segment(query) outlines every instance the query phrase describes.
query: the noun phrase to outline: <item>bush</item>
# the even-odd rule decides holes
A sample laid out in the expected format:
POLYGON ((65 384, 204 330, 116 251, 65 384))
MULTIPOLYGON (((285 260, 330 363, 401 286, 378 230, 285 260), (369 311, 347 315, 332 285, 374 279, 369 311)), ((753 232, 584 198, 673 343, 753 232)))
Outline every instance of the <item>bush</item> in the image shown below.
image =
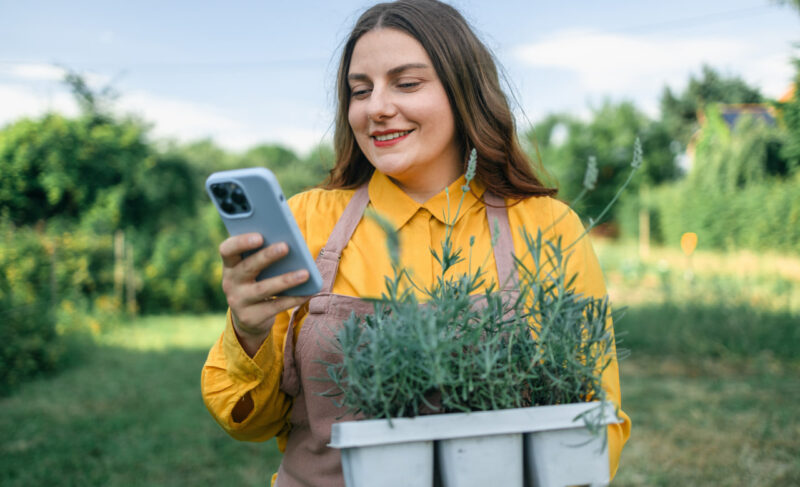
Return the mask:
POLYGON ((209 204, 191 226, 177 227, 163 230, 155 237, 152 253, 144 265, 143 286, 138 298, 142 310, 146 312, 175 311, 189 311, 194 312, 224 310, 226 306, 226 301, 220 285, 222 274, 221 262, 218 252, 218 246, 227 234, 215 208, 209 204))
POLYGON ((789 180, 774 180, 728 192, 702 191, 687 182, 655 188, 646 198, 625 200, 621 211, 624 234, 633 235, 638 231, 638 210, 643 207, 649 212, 651 239, 664 245, 677 246, 684 232, 697 232, 700 245, 705 248, 734 249, 774 250, 792 253, 800 253, 800 174, 789 180))
POLYGON ((730 248, 770 249, 789 252, 800 252, 800 172, 792 170, 787 161, 778 157, 780 142, 778 129, 751 118, 743 117, 731 132, 715 107, 707 109, 707 122, 698 141, 694 165, 687 179, 674 184, 660 186, 641 193, 638 198, 628 198, 623 204, 620 211, 623 233, 630 235, 638 233, 638 213, 642 208, 650 214, 651 239, 668 245, 677 245, 683 233, 694 232, 698 234, 700 245, 706 248, 730 248))
POLYGON ((49 253, 42 238, 30 229, 12 233, 10 225, 2 229, 3 247, 0 253, 0 312, 3 324, 0 328, 0 396, 5 395, 29 377, 53 370, 61 357, 63 350, 56 334, 56 327, 49 294, 51 275, 49 253))

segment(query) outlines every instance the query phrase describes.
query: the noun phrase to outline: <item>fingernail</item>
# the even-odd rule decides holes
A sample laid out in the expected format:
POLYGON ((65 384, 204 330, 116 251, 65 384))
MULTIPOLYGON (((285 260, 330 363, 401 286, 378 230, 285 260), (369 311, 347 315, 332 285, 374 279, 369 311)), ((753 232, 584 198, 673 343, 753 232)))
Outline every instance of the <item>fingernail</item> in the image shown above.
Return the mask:
POLYGON ((254 236, 256 235, 249 237, 249 240, 248 240, 250 244, 255 245, 259 243, 261 238, 260 236, 254 236))
POLYGON ((307 270, 298 270, 300 271, 295 271, 293 277, 298 280, 302 280, 306 278, 307 278, 308 274, 307 270))

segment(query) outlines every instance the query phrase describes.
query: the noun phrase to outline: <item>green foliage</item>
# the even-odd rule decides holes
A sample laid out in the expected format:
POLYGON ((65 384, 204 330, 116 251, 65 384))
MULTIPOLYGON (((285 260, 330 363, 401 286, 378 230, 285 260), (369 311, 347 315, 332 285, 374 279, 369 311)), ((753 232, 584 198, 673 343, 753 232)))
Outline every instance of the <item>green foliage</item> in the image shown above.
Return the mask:
POLYGON ((154 231, 165 221, 191 216, 196 206, 198 179, 184 160, 174 157, 164 157, 154 152, 145 137, 145 130, 140 123, 130 119, 116 120, 85 115, 75 119, 68 119, 56 114, 48 114, 38 120, 23 119, 0 131, 0 207, 16 225, 30 225, 42 220, 56 219, 71 224, 81 222, 97 231, 110 231, 115 229, 135 227, 145 231, 154 231))
POLYGON ((737 76, 724 76, 712 67, 704 64, 700 77, 691 76, 687 87, 682 93, 676 94, 669 88, 665 86, 660 102, 662 115, 661 119, 667 132, 673 140, 677 141, 682 149, 686 147, 691 137, 699 128, 697 117, 697 112, 712 103, 742 104, 747 103, 760 103, 764 101, 760 92, 757 88, 749 86, 744 80, 737 76))
MULTIPOLYGON (((679 171, 675 163, 675 155, 669 149, 669 140, 662 124, 650 122, 630 101, 614 105, 608 101, 594 111, 590 123, 564 115, 551 115, 536 127, 535 132, 529 132, 528 137, 538 140, 544 164, 559 182, 559 195, 562 199, 574 202, 583 189, 583 178, 588 159, 594 157, 598 171, 597 189, 578 202, 573 203, 575 210, 584 214, 598 214, 612 198, 627 177, 634 140, 639 139, 646 154, 639 177, 632 186, 660 184, 679 177, 679 171), (557 140, 561 135, 565 135, 564 140, 557 140)), ((613 210, 608 219, 617 220, 616 210, 613 210)))
POLYGON ((257 443, 234 441, 212 420, 200 397, 198 377, 209 349, 219 336, 225 314, 147 317, 125 322, 115 321, 82 352, 81 361, 71 365, 68 372, 45 380, 31 382, 0 401, 0 484, 4 487, 46 486, 123 487, 136 485, 153 486, 194 486, 215 485, 264 486, 280 464, 281 454, 275 441, 257 443))
POLYGON ((756 183, 762 183, 770 176, 782 176, 788 172, 786 166, 777 156, 777 148, 780 143, 779 134, 776 129, 759 120, 744 116, 736 124, 733 130, 729 129, 716 106, 710 105, 706 110, 706 123, 697 143, 695 155, 695 163, 689 175, 689 184, 696 188, 703 188, 707 191, 716 191, 729 192, 756 183))
POLYGON ((26 378, 54 370, 60 366, 66 349, 78 335, 95 335, 101 332, 111 317, 120 313, 121 300, 116 294, 114 284, 114 257, 112 236, 76 229, 67 232, 42 225, 35 227, 17 227, 6 221, 0 221, 0 314, 3 324, 0 330, 0 391, 18 385, 26 378))
MULTIPOLYGON (((610 315, 607 298, 594 298, 575 293, 572 286, 577 276, 567 274, 569 251, 575 242, 547 241, 540 228, 535 236, 522 229, 528 253, 514 260, 520 277, 514 292, 504 292, 493 283, 487 285, 481 266, 467 274, 455 275, 451 267, 464 259, 459 248, 454 248, 448 231, 440 250, 430 250, 441 269, 432 288, 419 288, 407 271, 394 264, 394 275, 386 278, 386 288, 381 298, 375 300, 375 313, 364 316, 351 315, 337 334, 333 344, 342 361, 327 364, 328 376, 335 386, 329 393, 340 406, 370 418, 414 416, 424 412, 460 412, 570 403, 605 399, 605 392, 601 385, 602 374, 615 353, 613 333, 607 326, 610 315)), ((634 172, 642 160, 635 157, 634 172)))
POLYGON ((797 360, 800 356, 795 344, 800 340, 800 328, 796 326, 797 315, 785 310, 771 311, 743 304, 705 303, 697 301, 683 303, 671 302, 636 306, 629 309, 623 324, 617 331, 624 334, 626 347, 639 353, 654 356, 694 359, 718 357, 747 359, 754 356, 767 354, 788 361, 797 360))
POLYGON ((698 234, 699 242, 706 248, 732 248, 768 249, 791 252, 800 252, 800 180, 796 177, 791 180, 752 185, 736 191, 728 192, 711 191, 703 192, 687 184, 659 188, 652 194, 655 213, 659 221, 660 235, 655 235, 656 239, 668 244, 676 244, 684 232, 692 231, 698 234))
POLYGON ((228 152, 218 146, 210 139, 202 139, 196 141, 180 144, 173 141, 169 143, 164 147, 163 152, 187 160, 189 164, 203 179, 213 172, 230 169, 234 169, 238 167, 238 160, 235 155, 228 152))
POLYGON ((714 106, 707 108, 707 122, 698 141, 694 165, 687 179, 671 185, 664 185, 642 194, 638 200, 628 198, 623 205, 622 215, 626 233, 635 234, 638 209, 643 208, 651 214, 651 236, 655 241, 671 245, 677 243, 684 232, 697 232, 700 244, 707 248, 735 248, 772 249, 793 252, 800 251, 800 172, 790 176, 786 162, 778 156, 781 135, 779 129, 748 117, 743 117, 731 132, 714 106))
POLYGON ((221 278, 221 263, 217 248, 220 242, 227 236, 218 214, 212 205, 207 205, 199 216, 194 218, 191 226, 187 225, 164 229, 155 237, 152 253, 147 260, 144 270, 144 285, 139 297, 142 308, 148 312, 163 311, 182 311, 186 310, 207 311, 225 309, 226 302, 220 286, 221 278))
POLYGON ((0 314, 3 324, 0 328, 0 396, 6 395, 29 377, 54 370, 63 355, 63 346, 56 334, 56 325, 50 302, 50 296, 40 294, 39 289, 50 289, 51 275, 49 266, 39 264, 50 261, 47 248, 34 231, 28 231, 12 234, 12 229, 4 225, 3 232, 3 247, 0 252, 0 314))
MULTIPOLYGON (((457 412, 572 403, 605 398, 600 379, 613 351, 613 337, 606 325, 609 314, 607 300, 580 296, 568 288, 574 277, 566 274, 567 255, 559 242, 545 242, 540 232, 536 237, 527 234, 528 249, 536 264, 532 269, 517 261, 522 276, 519 294, 503 294, 490 285, 482 294, 478 292, 484 285, 484 273, 480 268, 470 275, 452 276, 444 266, 435 286, 424 290, 424 306, 410 289, 401 291, 402 283, 410 277, 401 269, 389 280, 383 297, 375 302, 375 315, 353 316, 345 322, 335 345, 341 354, 342 362, 328 365, 329 376, 336 386, 332 395, 349 410, 373 418, 412 417, 424 412, 457 412)), ((459 260, 440 256, 443 262, 459 260)))
POLYGON ((222 223, 204 192, 203 181, 211 172, 249 165, 265 165, 274 168, 288 195, 321 182, 332 160, 331 150, 322 144, 305 161, 281 146, 261 145, 242 155, 228 153, 207 140, 184 145, 149 141, 147 125, 136 119, 112 114, 114 95, 110 88, 94 92, 78 74, 70 73, 66 80, 82 111, 75 119, 52 113, 36 119, 22 119, 0 129, 0 231, 4 237, 0 247, 0 312, 4 324, 0 329, 0 395, 35 375, 61 367, 69 337, 98 334, 121 314, 127 291, 136 291, 136 302, 125 307, 146 312, 223 310, 226 304, 220 287, 221 267, 217 247, 226 236, 222 223), (125 232, 125 258, 115 257, 114 234, 125 232))
POLYGON ((238 167, 266 167, 273 171, 278 179, 285 194, 288 198, 295 194, 320 184, 327 175, 332 166, 333 156, 331 149, 325 145, 320 145, 313 149, 306 159, 301 159, 289 149, 278 145, 260 145, 251 149, 241 156, 238 163, 238 167))
POLYGON ((797 170, 800 166, 800 59, 794 59, 793 61, 796 70, 794 82, 794 95, 791 100, 781 103, 776 104, 780 114, 781 120, 786 130, 786 134, 780 154, 786 161, 791 170, 797 170))

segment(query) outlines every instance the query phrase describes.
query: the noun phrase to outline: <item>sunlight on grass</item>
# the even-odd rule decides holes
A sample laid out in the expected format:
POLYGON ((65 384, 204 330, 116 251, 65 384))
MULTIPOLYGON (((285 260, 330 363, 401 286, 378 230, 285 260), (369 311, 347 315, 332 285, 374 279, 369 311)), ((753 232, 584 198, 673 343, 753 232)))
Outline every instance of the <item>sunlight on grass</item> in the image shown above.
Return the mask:
POLYGON ((222 333, 225 323, 225 314, 194 315, 154 316, 143 317, 133 322, 121 322, 112 326, 105 332, 95 339, 98 344, 104 346, 111 346, 140 351, 191 350, 208 350, 222 333))
POLYGON ((753 306, 763 310, 778 311, 800 314, 800 257, 796 256, 764 253, 760 254, 748 251, 724 252, 696 251, 689 259, 679 248, 653 247, 648 258, 639 258, 637 246, 633 243, 612 242, 602 239, 594 239, 594 245, 603 268, 612 302, 618 305, 628 306, 674 302, 694 302, 698 303, 753 306))

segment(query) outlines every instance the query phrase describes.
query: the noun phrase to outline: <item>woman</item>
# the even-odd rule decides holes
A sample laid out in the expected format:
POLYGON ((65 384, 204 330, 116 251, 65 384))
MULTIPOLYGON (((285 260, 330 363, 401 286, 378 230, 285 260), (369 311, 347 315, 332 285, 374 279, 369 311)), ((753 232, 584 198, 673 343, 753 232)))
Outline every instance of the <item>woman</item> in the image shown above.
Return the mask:
MULTIPOLYGON (((343 485, 338 452, 327 447, 331 424, 342 415, 329 400, 318 395, 329 387, 310 378, 325 376, 319 361, 329 358, 319 341, 319 333, 342 322, 352 311, 371 312, 372 306, 359 298, 380 295, 392 267, 378 225, 360 218, 368 205, 389 219, 400 236, 400 264, 412 270, 416 283, 430 287, 438 267, 428 249, 439 247, 444 237, 446 215, 454 215, 458 198, 449 199, 444 190, 460 195, 468 152, 473 146, 479 155, 476 175, 453 225, 454 243, 465 248, 471 236, 478 236, 472 253, 489 256, 487 279, 498 282, 513 269, 510 251, 526 248, 515 228, 524 227, 533 234, 540 227, 570 243, 579 239, 583 229, 578 219, 537 178, 516 139, 513 118, 499 83, 494 59, 454 8, 434 0, 402 0, 373 6, 359 18, 344 48, 337 79, 338 101, 335 135, 336 164, 325 186, 295 196, 289 203, 325 281, 322 292, 313 298, 274 297, 282 291, 308 279, 305 271, 256 282, 254 276, 286 254, 286 246, 276 243, 242 261, 240 254, 261 245, 260 235, 233 236, 222 243, 223 285, 230 307, 225 331, 212 349, 203 370, 203 396, 212 415, 228 433, 240 440, 259 441, 276 437, 285 455, 276 479, 280 487, 299 485, 343 485), (492 249, 490 234, 499 230, 500 245, 492 249), (491 215, 499 216, 499 228, 488 224, 491 215)), ((579 274, 575 291, 594 296, 606 295, 601 271, 587 238, 577 244, 568 270, 579 274)), ((629 434, 630 422, 622 412, 623 424, 609 426, 609 447, 612 476, 616 470, 622 447, 629 434)), ((621 402, 616 360, 603 374, 609 400, 621 402)), ((466 262, 455 272, 467 272, 466 262)))

